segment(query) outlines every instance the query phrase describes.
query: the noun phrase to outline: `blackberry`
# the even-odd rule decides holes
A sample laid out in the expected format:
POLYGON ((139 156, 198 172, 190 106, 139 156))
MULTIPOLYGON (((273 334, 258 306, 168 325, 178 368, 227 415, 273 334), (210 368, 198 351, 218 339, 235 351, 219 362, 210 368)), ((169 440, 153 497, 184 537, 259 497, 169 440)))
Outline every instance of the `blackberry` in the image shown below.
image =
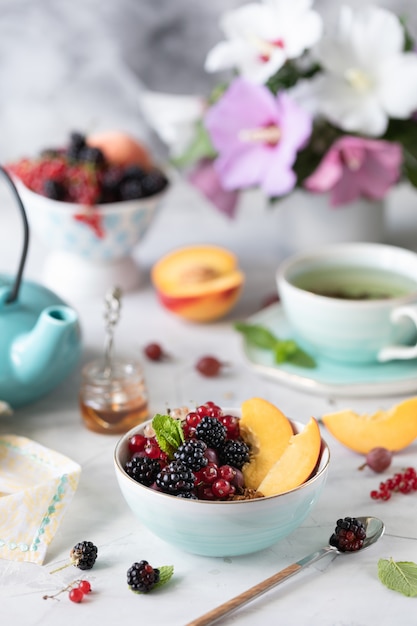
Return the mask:
POLYGON ((164 492, 172 495, 176 495, 181 492, 193 491, 195 478, 193 472, 181 462, 176 460, 171 462, 163 468, 161 469, 156 478, 156 485, 164 492))
POLYGON ((240 470, 245 463, 249 462, 249 447, 245 442, 238 440, 226 440, 219 450, 220 461, 222 465, 229 465, 240 470))
POLYGON ((168 184, 168 180, 164 174, 158 168, 146 173, 146 176, 142 180, 142 187, 144 196, 150 196, 158 193, 162 191, 168 184))
POLYGON ((132 179, 141 180, 147 175, 145 170, 139 166, 137 165, 131 165, 126 167, 125 167, 123 171, 123 175, 124 179, 132 179))
POLYGON ((345 518, 337 520, 337 524, 334 532, 330 538, 329 543, 341 552, 356 551, 363 547, 364 540, 366 537, 366 530, 364 524, 358 519, 350 517, 345 517, 345 518))
POLYGON ((97 556, 98 551, 96 546, 90 541, 83 541, 78 543, 74 546, 70 552, 70 557, 73 564, 77 567, 82 570, 86 570, 90 569, 94 566, 97 556))
POLYGON ((130 200, 139 199, 144 196, 143 189, 141 181, 133 178, 124 180, 120 183, 120 187, 119 191, 121 200, 130 200))
POLYGON ((102 188, 102 192, 101 203, 117 202, 121 200, 120 191, 120 185, 123 178, 123 173, 121 169, 117 167, 109 167, 104 171, 101 182, 102 188))
POLYGON ((193 492, 189 491, 185 492, 180 492, 175 496, 178 497, 188 499, 192 499, 196 500, 198 499, 197 495, 193 492))
POLYGON ((81 153, 86 144, 84 135, 78 132, 72 132, 70 135, 69 144, 67 150, 67 157, 71 160, 78 161, 81 153))
POLYGON ((65 186, 61 183, 55 180, 47 179, 43 184, 43 192, 45 196, 51 199, 59 201, 63 201, 66 196, 66 190, 65 186))
POLYGON ((206 443, 208 447, 215 448, 219 448, 225 441, 227 432, 226 427, 216 418, 208 416, 204 416, 198 424, 195 431, 196 438, 206 443))
POLYGON ((208 464, 208 460, 205 455, 207 449, 207 445, 204 441, 194 440, 190 440, 184 442, 179 446, 174 454, 175 459, 182 462, 185 466, 193 471, 198 471, 208 464))
POLYGON ((86 145, 81 148, 78 155, 78 160, 100 167, 104 166, 106 162, 105 157, 102 151, 99 148, 86 145))
POLYGON ((160 570, 152 567, 146 560, 141 560, 143 561, 133 563, 127 572, 127 584, 131 590, 137 593, 147 593, 159 582, 160 576, 160 570))
POLYGON ((154 483, 157 475, 161 468, 159 460, 148 457, 133 457, 131 460, 127 461, 124 468, 127 474, 136 481, 148 487, 154 483))

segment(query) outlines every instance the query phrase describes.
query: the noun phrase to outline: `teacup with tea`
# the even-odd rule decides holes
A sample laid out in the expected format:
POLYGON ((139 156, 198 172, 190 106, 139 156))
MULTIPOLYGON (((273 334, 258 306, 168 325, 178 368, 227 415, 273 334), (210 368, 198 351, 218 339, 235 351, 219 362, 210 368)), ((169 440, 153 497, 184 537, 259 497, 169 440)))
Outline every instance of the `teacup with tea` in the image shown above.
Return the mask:
POLYGON ((293 256, 283 261, 277 272, 277 284, 282 306, 297 339, 306 349, 337 361, 352 363, 363 363, 382 362, 394 359, 408 359, 417 358, 417 254, 409 250, 389 245, 370 243, 344 243, 326 246, 293 256))

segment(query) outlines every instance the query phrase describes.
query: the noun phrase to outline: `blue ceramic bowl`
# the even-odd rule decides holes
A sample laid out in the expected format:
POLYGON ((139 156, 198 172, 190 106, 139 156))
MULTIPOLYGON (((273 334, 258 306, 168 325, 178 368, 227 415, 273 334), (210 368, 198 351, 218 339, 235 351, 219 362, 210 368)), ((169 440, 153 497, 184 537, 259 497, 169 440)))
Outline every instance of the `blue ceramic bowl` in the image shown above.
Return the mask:
MULTIPOLYGON (((204 556, 221 557, 240 555, 256 552, 269 547, 287 536, 300 526, 313 509, 323 489, 327 475, 330 455, 327 444, 323 441, 319 464, 313 476, 306 482, 297 488, 279 495, 244 501, 216 501, 190 500, 171 496, 144 486, 129 477, 123 468, 128 456, 128 440, 135 433, 143 433, 146 423, 132 429, 123 436, 116 445, 114 456, 114 463, 117 480, 125 500, 139 521, 157 536, 169 543, 188 552, 204 556)), ((296 431, 302 430, 303 424, 291 421, 296 431)), ((227 408, 227 412, 240 416, 240 411, 227 408)))

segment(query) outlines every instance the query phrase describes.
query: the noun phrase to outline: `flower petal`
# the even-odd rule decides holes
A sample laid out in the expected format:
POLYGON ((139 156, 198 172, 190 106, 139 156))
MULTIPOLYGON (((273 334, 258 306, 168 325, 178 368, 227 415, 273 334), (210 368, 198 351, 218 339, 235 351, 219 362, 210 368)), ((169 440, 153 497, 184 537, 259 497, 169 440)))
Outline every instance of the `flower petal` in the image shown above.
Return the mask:
POLYGON ((239 198, 239 192, 235 191, 228 191, 223 188, 212 161, 210 160, 203 160, 189 173, 188 178, 192 185, 196 187, 210 202, 224 214, 231 218, 235 216, 237 210, 237 206, 239 198))
POLYGON ((396 57, 382 69, 382 78, 379 93, 381 101, 385 109, 390 116, 396 118, 404 119, 410 116, 417 108, 417 53, 411 52, 396 57))

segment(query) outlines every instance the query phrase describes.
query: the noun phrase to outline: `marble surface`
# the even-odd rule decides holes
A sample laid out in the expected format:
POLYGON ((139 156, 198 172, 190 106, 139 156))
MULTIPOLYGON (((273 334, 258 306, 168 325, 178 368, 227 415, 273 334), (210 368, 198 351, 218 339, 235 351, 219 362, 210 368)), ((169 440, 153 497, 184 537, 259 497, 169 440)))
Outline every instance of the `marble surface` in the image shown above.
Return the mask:
MULTIPOLYGON (((222 623, 243 625, 284 623, 288 626, 390 626, 398 622, 405 626, 416 625, 414 601, 385 588, 376 577, 379 557, 417 562, 417 495, 397 496, 387 503, 373 502, 368 493, 379 484, 380 477, 367 470, 357 471, 363 457, 349 451, 323 431, 332 451, 328 482, 314 511, 297 531, 268 550, 246 557, 205 558, 184 553, 158 539, 136 521, 120 494, 113 469, 113 452, 118 436, 94 434, 85 428, 79 414, 77 398, 81 374, 78 369, 50 395, 0 420, 0 433, 23 435, 68 456, 82 466, 81 483, 41 566, 0 560, 1 621, 16 626, 60 626, 100 624, 106 626, 140 620, 142 624, 181 626, 327 543, 337 519, 346 515, 376 515, 386 523, 386 533, 376 546, 361 553, 321 561, 225 619, 222 623), (41 599, 80 577, 80 571, 71 566, 51 575, 51 571, 68 562, 71 547, 81 540, 91 540, 98 546, 99 556, 95 568, 82 575, 90 581, 94 591, 77 607, 63 594, 54 599, 41 599), (126 572, 132 563, 145 558, 155 566, 172 564, 176 570, 172 581, 156 593, 145 596, 133 594, 126 586, 126 572)), ((279 211, 255 206, 250 199, 232 223, 201 201, 189 188, 175 182, 148 235, 136 251, 135 259, 142 269, 142 284, 136 292, 124 295, 120 325, 116 333, 116 350, 121 353, 134 352, 142 361, 149 390, 151 414, 173 406, 192 405, 210 400, 236 407, 246 398, 259 395, 277 404, 289 416, 303 422, 334 409, 350 407, 363 413, 391 407, 401 396, 364 398, 316 396, 258 376, 244 358, 240 338, 231 327, 232 320, 244 319, 258 310, 264 297, 275 291, 275 270, 283 255, 279 211), (179 244, 203 241, 226 245, 237 253, 247 278, 242 298, 230 316, 214 324, 192 325, 173 316, 159 306, 149 280, 149 270, 158 257, 179 244), (204 380, 193 368, 198 357, 211 352, 230 364, 221 377, 204 380), (142 359, 142 347, 155 339, 174 357, 165 363, 152 363, 142 359)), ((414 196, 403 190, 393 197, 388 216, 388 241, 417 249, 417 227, 414 196)), ((0 198, 0 272, 15 274, 21 238, 19 217, 3 189, 0 198)), ((89 361, 103 349, 102 298, 73 299, 70 303, 79 311, 83 330, 83 362, 89 361)), ((24 277, 40 281, 48 251, 33 236, 24 277)), ((417 442, 395 457, 391 471, 416 464, 417 442)))

